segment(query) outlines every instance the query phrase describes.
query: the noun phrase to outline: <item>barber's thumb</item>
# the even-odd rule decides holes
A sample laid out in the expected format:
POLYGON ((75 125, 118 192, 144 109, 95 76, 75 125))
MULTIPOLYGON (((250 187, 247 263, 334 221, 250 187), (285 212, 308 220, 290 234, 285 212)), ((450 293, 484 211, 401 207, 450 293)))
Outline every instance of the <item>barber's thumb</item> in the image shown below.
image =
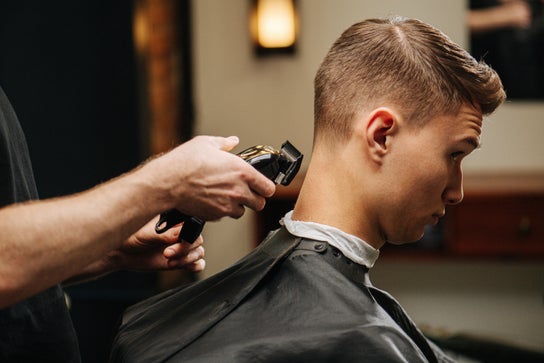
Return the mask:
POLYGON ((226 151, 230 151, 236 147, 239 143, 239 138, 236 136, 230 136, 225 138, 221 138, 220 147, 220 149, 226 151))

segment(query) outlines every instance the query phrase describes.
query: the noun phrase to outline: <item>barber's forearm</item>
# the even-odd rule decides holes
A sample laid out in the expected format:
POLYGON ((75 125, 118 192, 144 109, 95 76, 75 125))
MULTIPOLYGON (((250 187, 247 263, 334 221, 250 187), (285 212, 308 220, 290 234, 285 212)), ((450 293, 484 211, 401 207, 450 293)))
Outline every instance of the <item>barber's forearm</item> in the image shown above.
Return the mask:
POLYGON ((482 10, 472 10, 468 12, 467 19, 468 25, 471 32, 475 33, 479 33, 497 29, 504 26, 501 14, 494 9, 486 9, 482 10))
POLYGON ((11 206, 0 210, 0 229, 3 235, 0 245, 0 308, 30 296, 81 272, 82 268, 106 255, 161 210, 166 207, 158 199, 149 199, 150 195, 158 195, 152 190, 154 186, 146 184, 145 179, 135 177, 137 171, 82 193, 62 198, 32 202, 11 206))
POLYGON ((108 274, 118 270, 119 269, 108 262, 110 261, 106 258, 103 258, 91 263, 85 267, 76 274, 62 281, 62 286, 68 286, 85 282, 97 279, 108 274))
POLYGON ((470 10, 467 13, 467 20, 470 31, 475 34, 507 28, 526 28, 530 26, 531 20, 531 11, 529 5, 523 1, 512 1, 496 6, 482 9, 470 10))

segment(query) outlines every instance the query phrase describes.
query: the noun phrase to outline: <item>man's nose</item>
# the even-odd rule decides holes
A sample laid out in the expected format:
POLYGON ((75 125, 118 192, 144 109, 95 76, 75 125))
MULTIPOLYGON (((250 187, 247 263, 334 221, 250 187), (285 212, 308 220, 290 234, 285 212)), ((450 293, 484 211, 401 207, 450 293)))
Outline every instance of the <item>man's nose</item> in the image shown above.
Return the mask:
POLYGON ((463 175, 460 165, 457 170, 453 174, 450 178, 447 186, 442 195, 443 200, 446 205, 454 205, 460 203, 463 199, 464 195, 463 186, 463 175))

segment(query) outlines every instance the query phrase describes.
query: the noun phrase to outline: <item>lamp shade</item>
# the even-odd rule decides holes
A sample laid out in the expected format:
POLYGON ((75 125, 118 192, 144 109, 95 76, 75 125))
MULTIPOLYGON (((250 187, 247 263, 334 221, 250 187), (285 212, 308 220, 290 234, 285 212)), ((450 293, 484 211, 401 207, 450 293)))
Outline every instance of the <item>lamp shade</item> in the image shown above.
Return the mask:
POLYGON ((295 4, 295 0, 253 0, 253 5, 251 22, 252 36, 257 54, 282 53, 293 53, 295 48, 297 37, 297 17, 295 4))

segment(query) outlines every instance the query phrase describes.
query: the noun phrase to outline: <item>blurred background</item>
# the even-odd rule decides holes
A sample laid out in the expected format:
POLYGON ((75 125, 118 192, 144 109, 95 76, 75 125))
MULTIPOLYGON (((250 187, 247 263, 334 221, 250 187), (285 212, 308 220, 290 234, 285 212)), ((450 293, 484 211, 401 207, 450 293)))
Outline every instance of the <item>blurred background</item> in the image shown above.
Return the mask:
MULTIPOLYGON (((428 334, 438 337, 468 336, 544 352, 544 117, 541 1, 327 0, 296 0, 296 43, 275 52, 255 46, 249 19, 257 0, 131 0, 120 1, 90 0, 52 2, 3 0, 0 4, 0 83, 15 108, 28 140, 41 198, 78 192, 131 169, 151 155, 164 151, 197 134, 238 135, 242 143, 235 151, 260 143, 278 147, 288 139, 310 159, 313 123, 313 77, 328 48, 344 29, 363 18, 399 15, 418 18, 433 25, 500 71, 509 97, 507 103, 485 121, 482 148, 465 161, 466 193, 465 203, 449 211, 443 223, 429 232, 422 242, 402 249, 384 248, 371 276, 375 285, 392 293, 428 334)), ((196 276, 184 273, 118 273, 101 280, 68 289, 84 362, 104 362, 122 309, 160 290, 215 274, 249 252, 293 205, 302 176, 289 188, 278 187, 278 192, 261 214, 248 211, 243 218, 206 224, 205 232, 207 271, 196 276)))

